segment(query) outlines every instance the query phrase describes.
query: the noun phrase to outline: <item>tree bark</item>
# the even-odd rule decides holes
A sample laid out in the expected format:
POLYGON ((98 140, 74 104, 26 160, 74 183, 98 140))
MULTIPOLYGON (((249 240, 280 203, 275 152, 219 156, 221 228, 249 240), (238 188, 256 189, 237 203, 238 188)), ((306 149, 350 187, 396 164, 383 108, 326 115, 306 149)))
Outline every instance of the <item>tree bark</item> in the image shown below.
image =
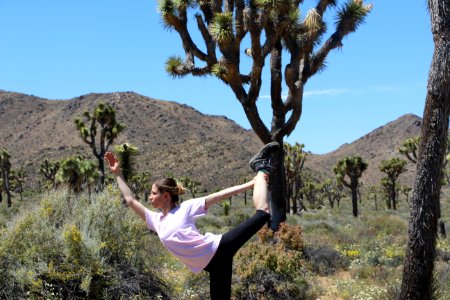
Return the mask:
POLYGON ((354 217, 358 217, 358 191, 357 193, 358 185, 358 179, 355 177, 351 177, 351 184, 352 202, 352 209, 353 215, 354 217))
POLYGON ((411 213, 408 231, 408 239, 403 274, 400 299, 419 299, 424 300, 433 299, 433 291, 432 287, 438 219, 442 171, 447 142, 450 106, 450 2, 442 0, 429 0, 428 5, 430 10, 432 30, 435 46, 434 53, 429 75, 426 99, 416 175, 411 203, 411 213))
POLYGON ((269 194, 270 208, 272 217, 271 224, 271 230, 277 230, 280 223, 286 221, 286 207, 285 203, 286 195, 286 181, 284 163, 284 151, 278 151, 276 155, 273 157, 276 168, 273 172, 270 173, 269 186, 270 190, 269 194))

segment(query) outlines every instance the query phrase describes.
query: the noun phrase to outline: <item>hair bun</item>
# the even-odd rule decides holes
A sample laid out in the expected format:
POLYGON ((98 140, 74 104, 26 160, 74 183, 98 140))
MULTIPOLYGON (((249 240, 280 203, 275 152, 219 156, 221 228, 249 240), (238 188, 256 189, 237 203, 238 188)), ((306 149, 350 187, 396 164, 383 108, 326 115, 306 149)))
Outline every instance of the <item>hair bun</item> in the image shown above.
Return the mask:
POLYGON ((184 194, 186 190, 182 185, 178 184, 177 187, 177 194, 180 195, 184 194))

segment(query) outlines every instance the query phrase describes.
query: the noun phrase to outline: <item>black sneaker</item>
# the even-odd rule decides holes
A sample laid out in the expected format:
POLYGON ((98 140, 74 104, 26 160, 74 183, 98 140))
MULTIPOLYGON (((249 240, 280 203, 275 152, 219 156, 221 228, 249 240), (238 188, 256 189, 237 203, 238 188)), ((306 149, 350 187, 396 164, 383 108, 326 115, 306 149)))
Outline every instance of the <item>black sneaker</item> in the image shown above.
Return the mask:
POLYGON ((269 170, 269 171, 274 168, 272 164, 271 163, 271 155, 280 149, 280 147, 279 143, 275 142, 271 142, 263 146, 260 150, 249 162, 249 166, 256 172, 263 169, 269 170))

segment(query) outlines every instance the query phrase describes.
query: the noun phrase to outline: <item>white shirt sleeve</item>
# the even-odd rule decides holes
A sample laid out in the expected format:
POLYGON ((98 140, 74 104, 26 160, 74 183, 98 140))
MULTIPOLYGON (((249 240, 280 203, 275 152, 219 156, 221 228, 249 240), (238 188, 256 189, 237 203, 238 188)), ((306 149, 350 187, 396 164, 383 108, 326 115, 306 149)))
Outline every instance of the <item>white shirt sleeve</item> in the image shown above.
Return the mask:
POLYGON ((195 218, 200 217, 206 215, 207 211, 205 207, 205 197, 199 197, 201 198, 196 198, 188 200, 182 203, 181 206, 185 206, 189 216, 195 218))
POLYGON ((157 228, 156 224, 160 218, 159 213, 154 212, 146 208, 145 211, 145 219, 148 230, 149 229, 155 232, 157 232, 156 228, 157 228))

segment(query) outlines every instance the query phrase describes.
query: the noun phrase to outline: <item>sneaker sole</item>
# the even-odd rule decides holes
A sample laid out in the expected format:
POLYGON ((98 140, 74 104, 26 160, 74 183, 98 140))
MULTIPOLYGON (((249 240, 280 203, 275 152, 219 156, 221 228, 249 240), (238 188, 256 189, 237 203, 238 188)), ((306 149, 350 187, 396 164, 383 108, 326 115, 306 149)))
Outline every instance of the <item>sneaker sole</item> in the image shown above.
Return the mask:
POLYGON ((268 149, 273 147, 279 149, 280 147, 279 143, 277 142, 272 142, 265 145, 259 150, 257 154, 250 159, 249 164, 251 168, 253 169, 253 167, 251 167, 252 163, 256 160, 263 156, 263 152, 267 151, 268 149))

